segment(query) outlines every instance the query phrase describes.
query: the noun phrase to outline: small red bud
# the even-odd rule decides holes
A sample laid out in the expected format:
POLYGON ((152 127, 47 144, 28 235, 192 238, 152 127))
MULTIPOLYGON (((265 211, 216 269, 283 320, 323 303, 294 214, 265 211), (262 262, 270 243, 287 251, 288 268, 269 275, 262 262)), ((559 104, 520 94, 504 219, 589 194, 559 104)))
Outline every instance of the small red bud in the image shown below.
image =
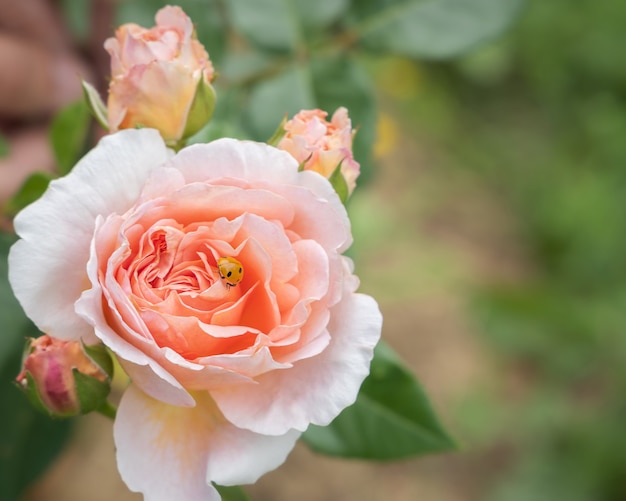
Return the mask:
POLYGON ((35 339, 28 339, 22 369, 16 380, 35 406, 55 417, 66 417, 86 413, 96 409, 105 401, 110 389, 110 379, 112 368, 110 357, 102 347, 88 347, 77 341, 64 341, 44 335, 35 339))

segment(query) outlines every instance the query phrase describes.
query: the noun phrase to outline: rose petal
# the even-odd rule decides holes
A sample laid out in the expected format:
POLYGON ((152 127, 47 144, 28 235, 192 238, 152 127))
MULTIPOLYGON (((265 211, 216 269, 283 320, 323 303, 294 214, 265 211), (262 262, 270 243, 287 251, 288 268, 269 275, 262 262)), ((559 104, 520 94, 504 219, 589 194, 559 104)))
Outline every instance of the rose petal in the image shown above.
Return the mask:
POLYGON ((96 148, 86 155, 67 176, 51 182, 48 189, 41 198, 21 211, 15 219, 15 230, 21 238, 11 249, 9 256, 9 278, 15 294, 27 314, 41 330, 54 337, 67 340, 90 336, 92 329, 74 313, 74 303, 88 286, 85 268, 79 264, 87 262, 96 215, 114 212, 123 213, 135 202, 151 169, 165 161, 170 155, 157 132, 153 130, 129 130, 122 134, 105 137, 96 148))
POLYGON ((304 431, 309 424, 327 425, 346 407, 355 401, 361 384, 368 373, 374 347, 378 341, 381 333, 382 317, 375 301, 369 296, 361 294, 348 294, 345 298, 332 309, 328 330, 332 337, 329 345, 320 355, 297 362, 289 370, 278 370, 259 376, 257 385, 240 385, 216 390, 211 393, 224 416, 237 426, 262 434, 281 435, 291 428, 304 431))
POLYGON ((259 181, 268 184, 298 184, 297 162, 288 154, 266 144, 249 141, 241 141, 229 138, 222 138, 207 144, 195 144, 180 151, 178 155, 172 159, 170 165, 179 169, 188 183, 205 181, 209 179, 239 179, 254 183, 259 181))
POLYGON ((110 117, 109 124, 112 131, 134 127, 139 124, 158 125, 164 138, 181 138, 186 122, 186 118, 194 96, 201 73, 191 74, 189 69, 176 63, 156 60, 144 65, 134 66, 125 76, 111 81, 108 104, 110 117))
MULTIPOLYGON (((277 195, 281 195, 292 204, 297 213, 292 217, 294 225, 283 222, 283 225, 298 233, 304 238, 315 239, 328 250, 343 252, 349 247, 352 241, 350 233, 350 223, 345 209, 329 181, 314 172, 298 172, 296 162, 290 154, 261 143, 223 138, 207 144, 196 144, 184 149, 175 156, 168 165, 180 170, 188 183, 225 179, 230 181, 243 179, 254 187, 270 186, 273 193, 272 205, 277 195), (336 221, 334 225, 322 225, 318 223, 323 220, 336 221)), ((234 206, 238 202, 232 196, 225 210, 234 206)), ((245 210, 259 214, 255 209, 256 205, 251 205, 245 210)), ((264 202, 263 207, 274 208, 264 202)))
POLYGON ((236 428, 225 420, 206 392, 196 394, 197 407, 185 408, 166 405, 147 396, 131 385, 122 397, 114 427, 114 435, 117 451, 118 468, 124 481, 132 491, 144 493, 145 499, 156 501, 184 500, 189 501, 208 501, 221 499, 211 484, 211 480, 223 485, 234 485, 254 482, 263 474, 282 464, 300 434, 292 430, 281 436, 273 437, 258 435, 249 431, 236 428))
POLYGON ((194 28, 192 21, 184 12, 180 7, 167 5, 158 11, 155 17, 155 19, 157 26, 170 29, 175 29, 187 40, 191 38, 194 28))

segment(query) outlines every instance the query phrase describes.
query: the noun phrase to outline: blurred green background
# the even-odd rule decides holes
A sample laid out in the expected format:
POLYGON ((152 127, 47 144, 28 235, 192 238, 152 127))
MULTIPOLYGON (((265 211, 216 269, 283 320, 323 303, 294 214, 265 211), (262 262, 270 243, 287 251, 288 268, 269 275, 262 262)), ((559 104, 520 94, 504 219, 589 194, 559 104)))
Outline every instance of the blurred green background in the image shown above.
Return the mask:
MULTIPOLYGON (((352 252, 362 283, 361 290, 378 298, 385 320, 383 335, 419 377, 442 419, 462 447, 455 453, 385 464, 359 463, 319 457, 300 445, 284 466, 248 490, 257 500, 336 500, 531 501, 621 501, 626 499, 626 333, 626 196, 626 30, 626 2, 614 1, 529 0, 504 35, 505 22, 467 45, 472 47, 449 59, 418 40, 419 51, 383 50, 390 41, 371 39, 360 46, 341 36, 354 18, 317 19, 293 40, 279 31, 262 32, 249 27, 243 5, 251 9, 251 2, 210 2, 224 17, 206 15, 204 1, 178 1, 198 24, 198 33, 222 75, 217 84, 220 101, 214 122, 199 139, 228 135, 265 139, 285 111, 293 114, 301 103, 349 106, 358 132, 356 150, 365 172, 349 206, 356 240, 352 252), (309 88, 302 72, 310 63, 319 65, 309 88), (314 54, 302 64, 302 42, 314 54)), ((99 481, 112 486, 108 494, 91 493, 89 499, 139 499, 125 492, 116 475, 110 439, 94 440, 94 434, 110 436, 110 425, 97 416, 84 419, 73 446, 26 497, 30 500, 82 499, 94 489, 95 472, 85 474, 82 486, 67 487, 67 474, 83 462, 85 471, 98 464, 99 481)), ((117 23, 132 20, 149 27, 160 2, 120 2, 117 23)), ((78 42, 88 38, 86 2, 65 0, 65 12, 78 42)), ((385 1, 352 2, 352 11, 363 15, 385 1)), ((328 9, 346 9, 348 2, 327 2, 328 9)))
MULTIPOLYGON (((626 374, 626 227, 624 221, 626 205, 626 67, 622 50, 626 45, 626 5, 622 2, 566 1, 530 2, 514 28, 497 41, 448 63, 387 61, 376 68, 382 104, 400 132, 397 147, 412 151, 393 168, 403 170, 401 178, 389 183, 387 203, 394 205, 388 245, 402 241, 403 248, 391 252, 368 289, 385 303, 395 280, 405 292, 427 279, 427 290, 419 290, 420 298, 447 281, 449 293, 462 303, 461 315, 470 327, 466 333, 477 352, 466 354, 485 371, 454 398, 447 397, 445 411, 453 432, 465 443, 464 452, 452 460, 456 466, 472 472, 474 492, 454 499, 484 499, 497 501, 600 500, 626 500, 626 437, 624 433, 626 374), (421 271, 411 251, 422 253, 424 245, 433 251, 432 261, 421 271), (403 262, 389 274, 389 258, 403 262)), ((439 336, 438 327, 402 324, 407 331, 391 336, 439 336)), ((383 165, 377 173, 378 181, 391 173, 383 165)), ((454 367, 438 367, 443 376, 454 367)), ((432 390, 437 391, 438 381, 433 377, 432 390)), ((456 483, 451 473, 446 480, 456 483)))

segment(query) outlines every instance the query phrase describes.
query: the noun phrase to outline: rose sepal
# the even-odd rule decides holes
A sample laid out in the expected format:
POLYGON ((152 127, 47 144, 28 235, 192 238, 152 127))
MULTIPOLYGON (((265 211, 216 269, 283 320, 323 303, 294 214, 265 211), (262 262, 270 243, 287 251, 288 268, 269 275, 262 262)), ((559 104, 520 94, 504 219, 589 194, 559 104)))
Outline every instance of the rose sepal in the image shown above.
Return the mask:
POLYGON ((286 113, 283 118, 279 124, 277 128, 270 138, 268 139, 267 144, 277 147, 279 143, 286 133, 285 126, 289 117, 286 113))
POLYGON ((182 136, 183 141, 195 134, 209 122, 214 112, 216 101, 216 94, 212 85, 202 76, 199 80, 193 100, 188 112, 186 124, 182 136))
POLYGON ((350 195, 350 191, 346 180, 341 170, 341 167, 343 162, 342 160, 333 171, 329 179, 330 182, 340 199, 343 204, 345 205, 350 195))
POLYGON ((74 413, 62 414, 64 413, 57 413, 49 409, 42 401, 38 391, 37 386, 31 373, 26 370, 25 375, 19 382, 15 381, 14 384, 18 388, 24 393, 33 407, 40 412, 51 417, 63 418, 75 415, 74 413))
POLYGON ((84 353, 106 374, 108 382, 112 380, 114 373, 114 365, 113 360, 109 352, 103 344, 87 345, 81 342, 84 353))
POLYGON ((100 95, 94 86, 84 80, 81 79, 81 83, 84 97, 90 111, 99 124, 107 131, 109 131, 107 108, 102 100, 100 95))
POLYGON ((73 371, 77 397, 80 407, 79 414, 86 414, 99 409, 106 400, 111 390, 111 384, 109 379, 103 382, 93 377, 80 373, 75 367, 73 371))

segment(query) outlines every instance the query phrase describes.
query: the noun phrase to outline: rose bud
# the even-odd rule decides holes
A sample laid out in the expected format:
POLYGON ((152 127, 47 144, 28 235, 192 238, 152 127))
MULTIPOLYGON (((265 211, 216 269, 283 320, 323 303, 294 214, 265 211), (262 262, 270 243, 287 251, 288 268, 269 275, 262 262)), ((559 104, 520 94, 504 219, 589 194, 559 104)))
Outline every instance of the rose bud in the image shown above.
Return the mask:
POLYGON ((360 172, 360 164, 353 159, 352 144, 354 131, 346 108, 340 107, 334 113, 329 123, 326 119, 328 113, 319 109, 301 111, 284 124, 284 135, 277 145, 279 149, 289 152, 301 165, 304 170, 313 170, 330 179, 338 167, 347 185, 348 195, 352 193, 356 185, 356 179, 360 172))
POLYGON ((64 341, 45 335, 35 339, 28 338, 22 369, 16 380, 19 386, 26 394, 35 407, 54 417, 67 417, 87 413, 97 409, 104 404, 110 391, 110 383, 113 370, 112 360, 103 345, 87 346, 77 341, 64 341))
POLYGON ((115 37, 106 40, 104 46, 111 56, 111 79, 108 98, 108 122, 110 133, 120 129, 144 127, 157 129, 169 146, 178 146, 181 141, 196 133, 210 120, 215 104, 215 93, 211 83, 214 77, 214 68, 204 47, 197 39, 192 21, 179 7, 167 6, 156 13, 156 26, 149 29, 131 23, 123 25, 117 29, 115 37))

